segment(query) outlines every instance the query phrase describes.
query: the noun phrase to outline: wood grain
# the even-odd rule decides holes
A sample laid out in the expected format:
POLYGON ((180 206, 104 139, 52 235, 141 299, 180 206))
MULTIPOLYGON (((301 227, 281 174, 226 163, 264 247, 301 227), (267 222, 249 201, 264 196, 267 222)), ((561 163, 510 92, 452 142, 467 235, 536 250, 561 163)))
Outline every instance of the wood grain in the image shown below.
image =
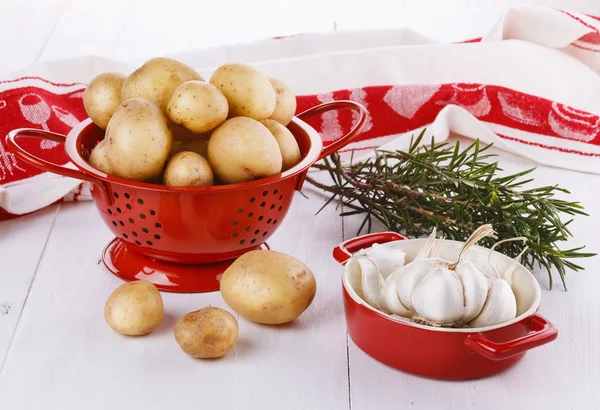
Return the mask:
POLYGON ((55 219, 57 211, 57 206, 52 206, 35 214, 30 215, 0 223, 0 372, 1 372, 6 354, 10 346, 13 334, 19 322, 22 309, 27 299, 30 287, 38 268, 40 258, 46 246, 47 239, 55 219))

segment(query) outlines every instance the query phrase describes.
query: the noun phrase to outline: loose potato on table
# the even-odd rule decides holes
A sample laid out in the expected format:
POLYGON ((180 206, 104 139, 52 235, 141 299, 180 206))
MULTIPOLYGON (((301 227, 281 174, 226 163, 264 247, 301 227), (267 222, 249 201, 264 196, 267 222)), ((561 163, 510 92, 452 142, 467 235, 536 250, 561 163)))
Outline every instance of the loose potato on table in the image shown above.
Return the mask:
POLYGON ((297 107, 296 97, 290 87, 282 81, 273 77, 268 77, 276 93, 276 107, 272 114, 268 118, 278 122, 285 126, 287 126, 295 114, 297 107))
POLYGON ((238 183, 252 180, 276 174, 282 171, 282 157, 276 139, 264 125, 257 121, 246 117, 236 117, 228 120, 214 130, 208 144, 208 159, 213 170, 220 180, 226 183, 238 183))
POLYGON ((173 123, 181 126, 194 133, 205 133, 215 128, 227 119, 229 109, 227 100, 221 91, 212 85, 201 81, 188 81, 176 88, 167 106, 167 113, 170 119, 173 123))
POLYGON ((214 176, 211 168, 207 160, 197 153, 189 151, 182 151, 173 156, 166 165, 163 177, 164 184, 168 186, 209 186, 214 184, 214 176))
POLYGON ((226 303, 236 312, 247 319, 256 322, 266 324, 280 324, 292 321, 302 314, 310 305, 316 293, 316 281, 310 269, 300 261, 295 258, 279 252, 268 250, 257 250, 248 252, 239 257, 223 274, 220 285, 220 291, 226 303))
POLYGON ((276 107, 276 93, 268 78, 252 67, 242 64, 226 64, 219 67, 211 76, 210 83, 219 89, 225 96, 229 104, 229 117, 243 116, 252 118, 258 120, 266 119, 272 114, 276 107))
POLYGON ((121 103, 121 91, 123 83, 126 77, 122 74, 111 72, 107 72, 99 75, 94 78, 87 87, 83 95, 83 102, 85 110, 88 115, 96 125, 105 130, 110 119, 121 103))
POLYGON ((162 173, 164 165, 172 149, 172 135, 166 117, 155 103, 142 99, 137 98, 126 101, 121 104, 109 122, 106 133, 106 145, 107 158, 114 174, 121 177, 139 181, 146 181, 157 177, 162 173))
POLYGON ((189 66, 176 60, 168 58, 153 58, 145 63, 139 68, 127 77, 123 84, 121 95, 122 101, 132 98, 143 98, 151 101, 155 103, 165 112, 169 101, 177 87, 185 82, 193 80, 204 80, 201 76, 189 66))
POLYGON ((282 170, 284 171, 294 166, 300 162, 301 158, 301 153, 297 142, 292 133, 284 126, 280 123, 274 120, 267 119, 260 122, 266 126, 276 139, 279 146, 282 157, 282 170))
POLYGON ((89 156, 88 161, 93 167, 99 170, 108 174, 112 174, 112 168, 109 163, 107 157, 106 144, 106 140, 104 139, 97 144, 93 149, 89 156))
POLYGON ((214 307, 207 307, 197 311, 189 313, 177 321, 174 327, 174 335, 177 342, 185 353, 197 358, 218 358, 227 354, 236 344, 238 337, 238 323, 234 316, 228 312, 222 309, 214 307))
POLYGON ((121 334, 133 336, 140 336, 153 332, 160 324, 164 316, 164 306, 160 293, 152 283, 144 280, 133 282, 125 283, 113 291, 105 305, 104 312, 104 316, 107 323, 112 329, 121 334))

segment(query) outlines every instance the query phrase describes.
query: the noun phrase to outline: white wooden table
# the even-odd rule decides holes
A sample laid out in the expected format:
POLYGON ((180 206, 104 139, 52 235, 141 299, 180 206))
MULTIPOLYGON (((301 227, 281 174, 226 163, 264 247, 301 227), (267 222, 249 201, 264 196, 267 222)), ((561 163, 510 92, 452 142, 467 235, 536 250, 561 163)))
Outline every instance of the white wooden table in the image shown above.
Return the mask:
MULTIPOLYGON (((519 364, 504 373, 481 380, 458 382, 433 381, 398 372, 377 362, 360 351, 347 337, 341 301, 340 268, 330 257, 332 247, 355 234, 358 220, 338 217, 332 205, 315 217, 325 198, 307 184, 304 191, 309 200, 297 194, 290 213, 270 242, 272 247, 302 259, 315 271, 319 293, 309 310, 294 323, 280 327, 259 326, 240 318, 240 339, 234 352, 219 361, 196 361, 181 352, 172 335, 172 326, 179 316, 208 305, 226 307, 218 292, 192 295, 162 294, 168 311, 161 328, 146 338, 128 338, 117 335, 103 321, 103 305, 110 292, 121 283, 100 264, 100 252, 112 236, 102 223, 92 203, 62 204, 16 220, 0 223, 0 409, 168 409, 182 407, 221 409, 344 409, 367 410, 378 408, 419 409, 600 409, 600 257, 581 261, 586 271, 567 275, 568 291, 548 291, 545 271, 537 274, 544 290, 540 312, 559 326, 559 340, 529 353, 519 364)), ((499 16, 502 9, 513 1, 381 1, 338 0, 323 5, 317 0, 294 2, 243 1, 220 2, 115 0, 101 2, 66 0, 0 1, 0 72, 6 72, 43 60, 97 54, 119 59, 135 59, 269 36, 299 32, 407 26, 437 39, 452 41, 481 35, 499 16)), ((561 183, 572 191, 572 197, 582 201, 592 217, 578 217, 571 227, 577 244, 587 244, 590 251, 598 251, 597 233, 600 229, 600 205, 596 187, 600 186, 600 177, 554 169, 541 169, 535 173, 537 184, 561 183)), ((598 1, 528 1, 578 9, 583 12, 600 14, 598 1)), ((508 171, 520 170, 531 165, 502 153, 502 166, 508 171)))

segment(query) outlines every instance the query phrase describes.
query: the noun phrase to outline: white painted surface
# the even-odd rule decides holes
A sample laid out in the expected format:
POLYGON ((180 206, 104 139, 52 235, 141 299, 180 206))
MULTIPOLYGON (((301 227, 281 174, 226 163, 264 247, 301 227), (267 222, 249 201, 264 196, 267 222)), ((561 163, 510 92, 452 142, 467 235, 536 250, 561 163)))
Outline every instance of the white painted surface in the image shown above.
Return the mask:
MULTIPOLYGON (((181 353, 170 332, 175 319, 185 313, 210 304, 225 307, 219 294, 180 295, 164 294, 168 315, 156 333, 144 338, 124 338, 111 331, 103 322, 102 307, 110 292, 121 283, 98 264, 101 250, 110 237, 92 204, 61 205, 14 221, 0 223, 0 409, 107 409, 134 408, 161 409, 188 406, 219 409, 372 409, 377 407, 419 409, 600 409, 600 297, 600 258, 583 260, 586 271, 568 276, 569 292, 543 290, 541 312, 559 327, 559 340, 529 353, 521 363, 500 375, 478 381, 442 382, 419 378, 392 370, 366 356, 351 341, 347 343, 340 293, 340 269, 329 255, 333 246, 356 233, 357 219, 337 217, 333 205, 315 217, 314 213, 323 203, 323 197, 307 185, 305 190, 310 200, 296 194, 292 210, 270 242, 273 247, 302 259, 314 270, 318 281, 318 296, 309 310, 293 325, 275 329, 240 320, 240 341, 234 353, 219 361, 196 361, 181 353)), ((118 59, 135 59, 269 36, 338 29, 399 27, 403 25, 440 40, 453 41, 479 36, 497 19, 506 4, 546 4, 600 15, 600 6, 596 0, 562 1, 364 1, 353 0, 285 2, 249 1, 208 2, 172 0, 167 3, 137 0, 94 2, 90 0, 15 1, 1 0, 0 5, 0 72, 7 72, 38 61, 96 54, 118 59)), ((572 228, 577 244, 587 244, 590 251, 598 251, 596 235, 600 227, 600 207, 595 189, 600 183, 600 177, 553 169, 536 171, 536 184, 563 183, 593 216, 577 218, 572 228)), ((529 165, 502 154, 502 166, 509 171, 521 169, 529 165)), ((545 272, 537 275, 546 289, 545 272)))

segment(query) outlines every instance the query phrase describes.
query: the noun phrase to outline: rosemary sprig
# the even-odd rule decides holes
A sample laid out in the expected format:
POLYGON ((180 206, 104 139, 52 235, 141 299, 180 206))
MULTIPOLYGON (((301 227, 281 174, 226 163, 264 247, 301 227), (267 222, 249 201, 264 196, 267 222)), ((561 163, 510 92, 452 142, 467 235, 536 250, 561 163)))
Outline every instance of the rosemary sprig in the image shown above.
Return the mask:
MULTIPOLYGON (((388 229, 416 236, 428 234, 434 226, 448 238, 463 241, 481 224, 492 223, 498 234, 498 240, 521 236, 527 238, 528 249, 522 261, 526 267, 532 268, 536 265, 548 271, 550 288, 553 284, 551 269, 556 268, 566 291, 565 276, 567 268, 577 271, 583 268, 571 261, 575 258, 590 257, 596 254, 580 252, 584 247, 561 249, 556 244, 572 236, 568 228, 573 219, 562 222, 562 215, 587 215, 579 202, 571 202, 555 198, 557 192, 570 193, 557 185, 534 188, 522 187, 534 179, 527 177, 535 168, 505 176, 498 176, 499 164, 489 160, 496 155, 486 152, 491 145, 481 146, 478 139, 462 151, 458 141, 453 147, 445 143, 437 145, 433 139, 430 145, 420 146, 424 133, 412 139, 408 151, 376 151, 375 157, 364 162, 344 165, 336 153, 315 168, 328 171, 334 183, 328 186, 307 177, 307 182, 333 194, 324 206, 339 197, 346 210, 342 215, 366 214, 357 234, 365 230, 370 231, 373 217, 382 222, 388 229)), ((512 257, 518 256, 523 244, 509 242, 499 246, 499 251, 512 257)), ((492 239, 486 238, 482 244, 491 247, 492 239)))

